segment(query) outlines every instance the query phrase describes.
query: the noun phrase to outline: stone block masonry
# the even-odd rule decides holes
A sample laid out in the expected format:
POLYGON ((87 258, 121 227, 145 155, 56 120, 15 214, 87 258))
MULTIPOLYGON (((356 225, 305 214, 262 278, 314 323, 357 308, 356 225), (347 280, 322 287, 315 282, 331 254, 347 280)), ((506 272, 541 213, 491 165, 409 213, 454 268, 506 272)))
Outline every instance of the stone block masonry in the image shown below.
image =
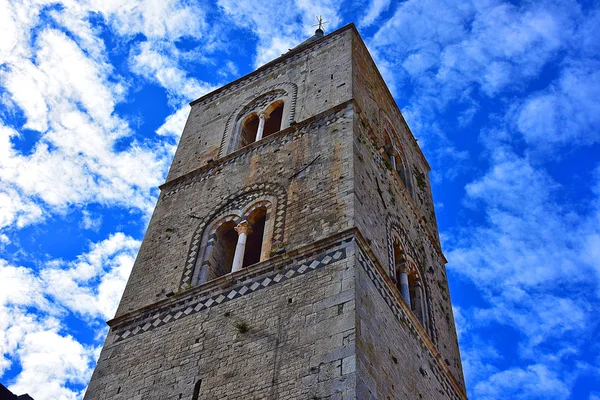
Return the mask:
POLYGON ((203 399, 266 399, 270 398, 293 399, 355 399, 355 353, 354 248, 351 235, 347 234, 325 242, 311 245, 289 256, 280 256, 256 266, 254 271, 246 270, 197 290, 189 290, 179 298, 157 305, 151 312, 136 314, 114 321, 85 399, 190 399, 195 386, 199 381, 203 399))
POLYGON ((191 103, 190 115, 119 306, 85 396, 85 400, 116 399, 220 399, 305 399, 336 400, 365 399, 466 399, 443 255, 437 230, 426 161, 353 24, 323 37, 317 36, 257 70, 191 103), (243 264, 243 255, 250 250, 258 262, 243 264), (399 270, 404 283, 404 298, 399 289, 399 270))

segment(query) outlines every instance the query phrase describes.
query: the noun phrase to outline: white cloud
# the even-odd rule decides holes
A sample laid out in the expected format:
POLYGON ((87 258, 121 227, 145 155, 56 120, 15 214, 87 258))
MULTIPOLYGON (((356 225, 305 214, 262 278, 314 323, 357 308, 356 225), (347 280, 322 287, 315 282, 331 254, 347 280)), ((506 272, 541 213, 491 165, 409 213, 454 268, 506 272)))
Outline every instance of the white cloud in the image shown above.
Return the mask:
POLYGON ((159 38, 171 40, 190 35, 201 35, 206 25, 204 20, 205 14, 202 8, 192 2, 180 2, 172 0, 146 0, 124 3, 118 0, 90 0, 86 2, 86 9, 102 13, 119 35, 125 36, 140 33, 151 39, 159 38))
POLYGON ((82 217, 81 221, 79 225, 84 229, 91 230, 96 232, 100 229, 102 222, 102 214, 93 214, 86 210, 82 211, 82 212, 82 217))
POLYGON ((542 398, 563 399, 567 399, 570 394, 570 385, 565 383, 559 375, 542 364, 537 364, 522 368, 516 368, 504 370, 493 375, 487 380, 476 384, 473 391, 478 399, 486 400, 488 399, 493 400, 503 398, 538 399, 542 398))
MULTIPOLYGON (((600 236, 600 192, 596 191, 587 206, 578 214, 572 209, 561 206, 561 188, 542 167, 532 165, 527 158, 519 157, 507 148, 501 148, 492 153, 491 166, 488 172, 465 187, 470 209, 482 211, 487 218, 484 224, 444 235, 448 250, 449 270, 476 285, 483 299, 483 304, 460 307, 459 317, 469 322, 470 331, 467 339, 461 334, 466 375, 474 385, 473 392, 478 398, 492 399, 504 392, 508 397, 529 398, 567 398, 577 372, 563 366, 579 354, 589 329, 594 326, 594 311, 598 306, 600 287, 600 263, 590 250, 600 236), (517 342, 502 345, 517 351, 518 359, 509 361, 510 367, 501 371, 496 369, 494 359, 480 358, 481 349, 495 345, 477 339, 480 327, 483 333, 492 326, 512 327, 520 335, 517 342)), ((594 191, 598 186, 600 173, 592 176, 594 191)))
POLYGON ((224 63, 224 64, 217 72, 219 75, 225 78, 231 77, 236 78, 239 74, 239 72, 237 67, 232 61, 228 61, 224 63))
POLYGON ((370 4, 366 7, 368 11, 366 15, 363 16, 358 25, 362 27, 367 27, 373 24, 383 11, 384 12, 390 5, 390 0, 372 0, 370 4))
POLYGON ((255 65, 257 67, 277 58, 313 35, 315 30, 311 25, 317 24, 315 16, 324 15, 330 21, 326 28, 329 32, 334 29, 342 22, 339 14, 341 3, 331 0, 321 1, 317 3, 305 0, 297 0, 293 2, 282 2, 273 7, 271 3, 263 2, 224 0, 218 0, 219 5, 235 23, 236 25, 250 29, 258 37, 255 65))
POLYGON ((37 399, 80 399, 83 391, 75 392, 66 386, 68 384, 81 386, 87 383, 93 370, 94 353, 95 349, 84 346, 69 335, 63 336, 53 330, 46 330, 29 333, 25 336, 17 352, 22 369, 14 383, 10 385, 10 390, 20 394, 27 393, 37 399))
POLYGON ((482 2, 455 2, 413 1, 408 0, 399 6, 392 18, 383 24, 370 42, 370 46, 395 69, 400 71, 397 75, 419 89, 418 107, 436 107, 445 108, 448 102, 455 101, 472 85, 476 85, 486 96, 493 96, 503 90, 514 91, 520 89, 539 73, 544 64, 551 60, 559 50, 567 46, 574 33, 573 8, 565 5, 546 5, 528 4, 519 7, 498 1, 482 2))
POLYGON ((89 252, 78 257, 77 261, 66 263, 60 260, 54 260, 41 270, 40 277, 46 287, 45 293, 56 301, 72 311, 88 317, 108 319, 112 318, 132 267, 140 242, 121 233, 117 233, 101 242, 94 244, 89 252))
POLYGON ((0 127, 0 139, 4 144, 0 161, 0 177, 3 181, 3 193, 0 198, 4 205, 0 221, 6 226, 16 219, 21 226, 41 219, 42 210, 49 209, 60 212, 68 205, 92 202, 130 206, 149 212, 154 202, 151 190, 159 184, 166 168, 169 151, 165 149, 141 147, 134 139, 129 148, 120 152, 113 150, 116 141, 132 133, 124 121, 114 115, 114 108, 122 90, 120 86, 109 82, 110 68, 87 57, 73 41, 60 31, 49 29, 40 32, 37 41, 35 64, 28 60, 13 60, 0 76, 15 102, 24 112, 27 119, 26 127, 42 132, 42 136, 31 154, 22 156, 9 140, 18 134, 12 128, 5 126, 0 127), (69 76, 69 79, 56 79, 55 76, 69 76), (32 199, 41 199, 43 203, 33 203, 32 199))
POLYGON ((4 187, 0 183, 0 228, 15 225, 20 228, 35 222, 40 222, 45 219, 42 208, 30 199, 21 196, 19 192, 9 187, 4 187))
POLYGON ((182 132, 190 112, 190 106, 186 104, 186 105, 181 108, 174 113, 167 117, 162 126, 157 129, 156 134, 163 136, 170 136, 174 138, 178 139, 182 132))
POLYGON ((0 259, 0 373, 0 378, 16 361, 23 368, 9 388, 19 394, 27 392, 35 398, 70 399, 80 399, 91 374, 99 350, 98 346, 85 345, 69 334, 62 318, 68 313, 73 313, 95 323, 103 321, 113 316, 133 263, 140 242, 121 233, 117 233, 102 241, 91 245, 89 252, 80 255, 75 261, 51 260, 37 274, 28 268, 14 266, 0 259))
POLYGON ((179 59, 181 56, 178 51, 172 43, 164 42, 141 42, 130 58, 131 70, 135 73, 140 75, 152 82, 157 83, 161 86, 166 89, 169 96, 180 103, 181 100, 190 101, 199 97, 207 93, 215 88, 213 86, 189 77, 187 72, 182 69, 179 65, 179 59))
POLYGON ((30 270, 22 267, 13 267, 0 258, 0 354, 0 376, 13 364, 7 355, 14 354, 23 336, 28 332, 38 329, 39 323, 36 317, 27 313, 27 307, 35 307, 47 311, 51 309, 50 304, 42 293, 43 286, 39 278, 34 275, 30 270))
POLYGON ((563 70, 559 79, 544 90, 534 94, 526 99, 517 112, 516 121, 518 129, 528 143, 536 147, 536 151, 546 151, 567 145, 575 145, 597 143, 600 139, 597 133, 600 128, 600 116, 597 111, 600 107, 600 74, 597 63, 592 62, 586 64, 569 66, 563 70))

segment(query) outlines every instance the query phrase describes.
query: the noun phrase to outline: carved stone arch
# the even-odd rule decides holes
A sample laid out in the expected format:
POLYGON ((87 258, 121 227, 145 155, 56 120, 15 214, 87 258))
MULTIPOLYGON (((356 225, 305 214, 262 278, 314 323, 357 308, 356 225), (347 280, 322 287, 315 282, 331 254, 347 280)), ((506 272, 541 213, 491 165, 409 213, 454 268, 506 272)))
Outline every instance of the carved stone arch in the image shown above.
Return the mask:
POLYGON ((265 88, 259 95, 254 96, 247 102, 238 106, 230 115, 226 121, 225 128, 220 147, 218 156, 219 158, 233 151, 233 144, 236 140, 234 136, 237 130, 237 125, 241 118, 252 111, 259 104, 266 99, 271 99, 273 102, 279 99, 284 101, 284 115, 288 115, 285 125, 282 125, 282 129, 291 125, 295 120, 295 110, 296 106, 298 89, 297 85, 291 82, 284 82, 265 88), (275 97, 271 98, 274 95, 280 95, 275 97))
POLYGON ((241 214, 242 214, 243 218, 246 218, 255 210, 262 207, 266 207, 269 210, 273 208, 273 202, 268 200, 262 199, 257 201, 256 201, 246 206, 243 210, 241 214))
POLYGON ((229 196, 218 205, 213 212, 202 218, 194 231, 186 259, 182 276, 179 287, 181 289, 192 285, 193 281, 196 262, 200 254, 202 242, 207 225, 216 220, 221 216, 233 214, 243 217, 240 210, 257 200, 272 197, 275 203, 273 206, 272 214, 274 219, 273 226, 273 232, 271 249, 273 251, 281 246, 283 242, 285 220, 287 204, 287 193, 280 185, 272 183, 257 183, 248 186, 236 193, 229 196))
POLYGON ((382 109, 380 109, 379 112, 379 123, 381 134, 387 129, 393 134, 393 139, 397 141, 397 142, 401 142, 399 134, 391 121, 391 120, 386 112, 382 109))
POLYGON ((394 154, 395 169, 409 195, 414 198, 414 185, 412 179, 412 170, 407 158, 407 156, 399 136, 387 115, 383 110, 380 110, 380 123, 382 140, 384 141, 384 149, 387 144, 387 140, 391 141, 390 145, 392 149, 385 149, 390 154, 394 154))
POLYGON ((394 236, 399 237, 401 245, 409 258, 415 262, 412 266, 419 277, 425 294, 425 315, 423 327, 430 337, 434 344, 437 344, 437 326, 433 317, 433 309, 431 299, 431 293, 422 265, 425 262, 419 258, 414 248, 409 241, 407 233, 396 216, 388 215, 387 220, 388 257, 388 272, 393 281, 397 284, 394 257, 394 236))
POLYGON ((226 210, 219 215, 215 216, 213 220, 207 225, 202 234, 202 236, 198 250, 196 259, 194 263, 193 272, 191 281, 192 285, 200 280, 200 272, 205 269, 206 265, 200 263, 207 263, 206 255, 212 251, 216 231, 224 224, 232 222, 236 226, 242 219, 242 215, 236 210, 226 210))
MULTIPOLYGON (((402 227, 398 219, 394 216, 388 215, 387 222, 388 259, 388 272, 391 279, 396 283, 396 274, 394 260, 394 247, 393 249, 394 236, 398 237, 403 248, 409 258, 412 259, 418 268, 419 262, 418 256, 411 243, 407 240, 408 236, 406 232, 402 227)), ((422 273, 419 274, 423 277, 422 273)))

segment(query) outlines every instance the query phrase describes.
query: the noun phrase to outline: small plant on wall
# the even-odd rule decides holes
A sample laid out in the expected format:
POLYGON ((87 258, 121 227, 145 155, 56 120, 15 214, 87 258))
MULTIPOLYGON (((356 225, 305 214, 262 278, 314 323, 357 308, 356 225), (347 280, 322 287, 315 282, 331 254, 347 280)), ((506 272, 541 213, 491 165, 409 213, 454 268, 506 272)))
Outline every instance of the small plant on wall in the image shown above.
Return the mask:
POLYGON ((249 332, 250 328, 250 327, 247 322, 243 321, 239 321, 235 323, 234 322, 234 326, 238 332, 238 333, 243 334, 249 332))

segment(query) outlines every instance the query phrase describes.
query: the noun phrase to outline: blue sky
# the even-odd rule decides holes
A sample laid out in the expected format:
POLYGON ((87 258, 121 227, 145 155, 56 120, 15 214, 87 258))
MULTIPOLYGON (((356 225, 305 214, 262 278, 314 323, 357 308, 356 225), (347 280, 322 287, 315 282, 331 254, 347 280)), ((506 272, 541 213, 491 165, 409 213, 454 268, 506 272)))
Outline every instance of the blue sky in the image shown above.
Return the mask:
POLYGON ((316 14, 328 18, 327 31, 355 22, 432 167, 431 176, 438 220, 445 253, 469 396, 473 399, 600 399, 600 197, 600 6, 597 2, 466 0, 392 2, 388 0, 296 2, 204 1, 26 0, 18 2, 0 0, 0 373, 0 381, 18 393, 28 392, 37 399, 81 399, 107 330, 104 324, 114 313, 189 110, 187 103, 275 58, 311 35, 316 14))

